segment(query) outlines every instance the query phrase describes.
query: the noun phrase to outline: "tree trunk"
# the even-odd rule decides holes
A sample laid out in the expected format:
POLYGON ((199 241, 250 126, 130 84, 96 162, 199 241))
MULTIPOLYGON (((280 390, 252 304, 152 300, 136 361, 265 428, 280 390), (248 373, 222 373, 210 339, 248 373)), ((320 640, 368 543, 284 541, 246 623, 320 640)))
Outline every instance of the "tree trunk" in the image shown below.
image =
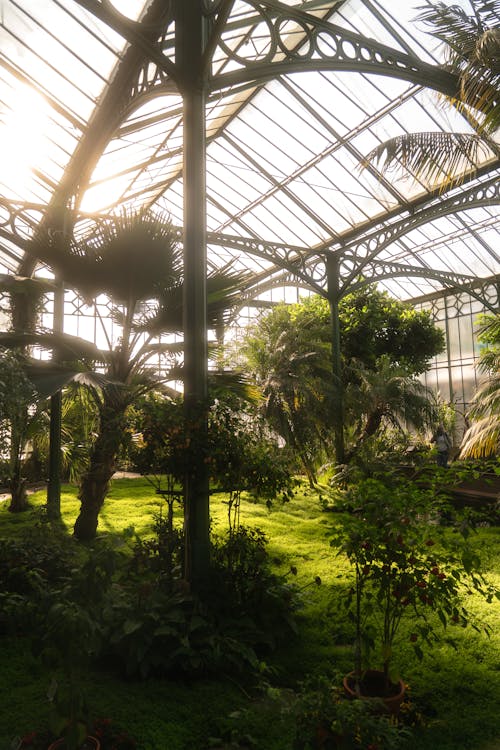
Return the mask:
POLYGON ((376 434, 381 425, 385 410, 383 409, 375 409, 368 415, 366 424, 361 435, 354 446, 350 450, 346 452, 345 462, 348 464, 359 451, 365 441, 370 437, 376 434))
POLYGON ((12 428, 11 433, 10 456, 10 467, 9 488, 11 495, 11 502, 9 506, 9 511, 14 513, 26 511, 29 507, 26 487, 27 483, 27 479, 22 476, 22 451, 23 441, 22 436, 25 432, 25 422, 22 420, 17 423, 17 429, 12 428))
POLYGON ((305 452, 306 451, 299 450, 299 455, 311 489, 315 487, 317 483, 317 479, 315 471, 312 463, 309 459, 305 452))
POLYGON ((11 495, 11 501, 9 507, 9 511, 14 513, 21 512, 28 510, 29 508, 28 498, 26 488, 27 480, 20 476, 13 476, 9 482, 9 488, 11 495))
POLYGON ((108 491, 110 481, 114 473, 116 458, 121 445, 125 423, 126 404, 114 405, 106 403, 100 408, 100 428, 99 433, 91 453, 89 467, 80 480, 79 498, 81 503, 79 515, 76 520, 73 533, 80 541, 89 541, 95 538, 98 525, 98 517, 108 491))

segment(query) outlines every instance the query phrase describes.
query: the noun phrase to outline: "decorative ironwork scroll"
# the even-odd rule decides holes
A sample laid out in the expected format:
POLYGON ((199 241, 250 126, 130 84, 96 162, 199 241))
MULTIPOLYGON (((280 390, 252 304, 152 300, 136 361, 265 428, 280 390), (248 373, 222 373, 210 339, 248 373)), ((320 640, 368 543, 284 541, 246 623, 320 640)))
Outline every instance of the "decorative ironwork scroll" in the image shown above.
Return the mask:
POLYGON ((220 35, 219 48, 229 61, 230 72, 217 75, 210 82, 211 90, 219 90, 250 80, 265 80, 292 72, 302 72, 306 70, 348 70, 396 77, 433 88, 451 96, 457 93, 457 79, 451 73, 422 61, 415 57, 325 21, 313 15, 277 2, 260 2, 256 0, 246 0, 240 4, 239 18, 248 30, 241 44, 234 46, 238 21, 228 23, 220 35))

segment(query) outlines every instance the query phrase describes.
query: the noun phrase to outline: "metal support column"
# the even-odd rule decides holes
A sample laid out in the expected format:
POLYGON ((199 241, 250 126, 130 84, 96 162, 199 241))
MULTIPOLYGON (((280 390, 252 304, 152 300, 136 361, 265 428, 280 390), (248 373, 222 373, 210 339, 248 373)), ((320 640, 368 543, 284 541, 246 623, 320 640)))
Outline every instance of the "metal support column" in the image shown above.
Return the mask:
MULTIPOLYGON (((56 520, 61 517, 60 497, 61 493, 61 450, 62 402, 62 391, 58 390, 50 399, 49 457, 49 473, 47 491, 47 514, 50 519, 56 520)), ((64 321, 64 289, 63 284, 59 283, 54 293, 53 330, 57 332, 63 331, 64 321)), ((52 353, 53 360, 57 361, 58 357, 57 353, 52 353)))
POLYGON ((176 65, 180 74, 183 102, 184 126, 184 154, 183 173, 184 197, 184 397, 187 440, 189 444, 190 462, 184 485, 186 551, 185 564, 185 577, 196 590, 201 587, 208 573, 210 553, 209 540, 209 497, 208 468, 205 461, 207 441, 207 392, 208 370, 206 273, 207 275, 206 242, 205 88, 202 66, 202 58, 205 40, 205 23, 202 0, 176 0, 176 65))
POLYGON ((340 331, 339 310, 340 288, 340 272, 338 256, 329 252, 326 259, 327 281, 327 291, 330 311, 332 338, 332 366, 334 391, 333 404, 333 417, 336 463, 340 464, 344 463, 345 457, 344 434, 344 404, 342 374, 342 364, 340 346, 340 331))

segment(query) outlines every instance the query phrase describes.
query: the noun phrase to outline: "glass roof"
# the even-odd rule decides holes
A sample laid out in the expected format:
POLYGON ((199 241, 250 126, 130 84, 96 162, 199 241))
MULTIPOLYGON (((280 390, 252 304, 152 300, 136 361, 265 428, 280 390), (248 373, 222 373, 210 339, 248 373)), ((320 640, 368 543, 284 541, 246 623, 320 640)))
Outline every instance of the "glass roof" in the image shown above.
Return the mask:
MULTIPOLYGON (((211 63, 206 96, 206 205, 209 265, 232 263, 256 273, 255 295, 266 299, 265 280, 290 286, 290 271, 279 259, 304 256, 312 267, 323 250, 339 251, 343 278, 355 271, 372 275, 395 296, 408 299, 439 291, 452 282, 447 273, 487 279, 500 273, 500 221, 498 207, 498 144, 485 142, 472 175, 461 187, 444 192, 409 175, 382 176, 374 167, 360 168, 361 161, 376 145, 396 135, 418 131, 471 131, 465 117, 441 103, 436 90, 426 87, 424 75, 410 76, 372 65, 383 55, 355 45, 358 34, 375 42, 431 65, 443 64, 443 50, 415 19, 425 0, 258 0, 205 0, 203 4, 209 17, 211 63), (452 210, 453 196, 471 190, 469 207, 452 210), (418 211, 426 218, 400 232, 396 229, 418 211), (477 200, 477 184, 488 183, 491 201, 477 200), (391 242, 379 242, 386 226, 395 234, 391 242), (343 64, 330 64, 341 47, 343 64), (373 255, 369 241, 379 243, 373 255)), ((75 207, 82 216, 115 214, 127 206, 149 205, 169 213, 180 229, 183 225, 183 104, 176 80, 176 17, 168 15, 177 4, 154 0, 2 0, 0 7, 0 272, 16 272, 24 256, 23 242, 58 200, 75 207)))

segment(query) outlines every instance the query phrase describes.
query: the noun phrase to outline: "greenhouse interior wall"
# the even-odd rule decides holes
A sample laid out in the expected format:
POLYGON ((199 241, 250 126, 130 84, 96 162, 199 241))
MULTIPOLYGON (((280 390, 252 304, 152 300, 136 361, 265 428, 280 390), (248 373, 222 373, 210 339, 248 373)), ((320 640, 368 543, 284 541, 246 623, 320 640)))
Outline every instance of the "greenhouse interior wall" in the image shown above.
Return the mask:
MULTIPOLYGON (((477 365, 481 349, 481 344, 478 339, 478 329, 481 315, 492 311, 478 299, 465 291, 413 301, 414 306, 418 309, 425 309, 430 311, 437 325, 444 331, 446 346, 442 353, 433 359, 429 369, 422 377, 424 384, 437 393, 443 402, 452 404, 456 410, 455 441, 460 442, 467 423, 466 414, 481 378, 477 365)), ((485 294, 492 307, 499 304, 498 286, 492 285, 485 290, 485 294)))

